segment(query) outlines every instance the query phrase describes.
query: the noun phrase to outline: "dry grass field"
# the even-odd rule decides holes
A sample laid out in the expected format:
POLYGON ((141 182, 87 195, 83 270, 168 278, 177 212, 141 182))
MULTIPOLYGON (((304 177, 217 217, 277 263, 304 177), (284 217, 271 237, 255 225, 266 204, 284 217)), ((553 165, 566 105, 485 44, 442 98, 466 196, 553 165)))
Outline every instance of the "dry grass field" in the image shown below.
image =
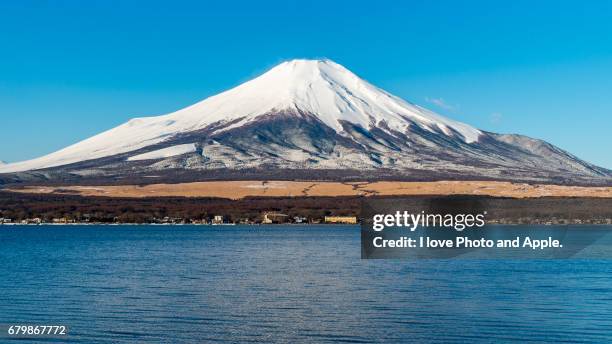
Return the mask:
POLYGON ((173 184, 130 185, 114 186, 64 186, 58 187, 36 186, 8 189, 8 191, 27 193, 56 194, 67 194, 87 196, 126 197, 142 198, 147 197, 217 197, 237 200, 250 196, 291 197, 300 196, 347 196, 430 195, 484 195, 523 198, 551 196, 568 197, 597 197, 612 198, 612 187, 590 187, 530 184, 505 182, 479 181, 400 182, 347 182, 271 181, 213 181, 209 182, 200 182, 173 184))

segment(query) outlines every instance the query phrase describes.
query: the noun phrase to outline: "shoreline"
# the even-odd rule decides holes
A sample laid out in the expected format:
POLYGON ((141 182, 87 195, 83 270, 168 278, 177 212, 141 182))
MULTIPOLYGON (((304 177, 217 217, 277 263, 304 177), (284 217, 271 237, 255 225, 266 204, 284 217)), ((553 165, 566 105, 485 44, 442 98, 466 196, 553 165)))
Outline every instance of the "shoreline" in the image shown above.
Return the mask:
MULTIPOLYGON (((48 223, 34 224, 12 223, 0 224, 0 229, 4 226, 11 227, 19 226, 24 227, 51 226, 137 226, 158 226, 162 227, 173 226, 213 227, 235 227, 239 226, 246 227, 253 227, 270 226, 274 227, 279 226, 304 227, 324 226, 343 227, 360 227, 362 223, 352 224, 324 223, 301 224, 291 223, 259 224, 193 224, 189 223, 183 224, 170 224, 148 223, 72 223, 60 224, 48 223)), ((612 226, 612 223, 487 223, 485 226, 612 226)))
POLYGON ((583 224, 612 224, 612 198, 590 197, 571 198, 563 197, 519 198, 507 198, 476 195, 463 196, 357 197, 264 197, 235 200, 207 198, 131 198, 87 197, 71 195, 38 195, 0 192, 0 222, 4 225, 35 225, 39 224, 58 225, 122 224, 127 225, 223 225, 240 224, 249 225, 270 224, 321 225, 345 223, 355 223, 364 218, 363 208, 369 204, 400 204, 404 210, 415 213, 432 208, 448 209, 468 205, 487 211, 486 222, 490 224, 578 225, 583 224))
POLYGON ((326 224, 294 224, 290 223, 278 224, 224 224, 220 225, 202 224, 166 224, 144 223, 81 223, 59 224, 46 223, 36 224, 29 224, 13 223, 9 224, 5 223, 6 224, 0 224, 0 231, 4 227, 39 227, 43 226, 62 227, 87 226, 109 226, 107 227, 116 226, 132 226, 136 227, 141 226, 170 227, 213 227, 217 228, 232 227, 262 227, 266 226, 275 227, 287 226, 292 227, 321 227, 325 226, 334 227, 360 227, 360 224, 334 224, 330 223, 326 224))

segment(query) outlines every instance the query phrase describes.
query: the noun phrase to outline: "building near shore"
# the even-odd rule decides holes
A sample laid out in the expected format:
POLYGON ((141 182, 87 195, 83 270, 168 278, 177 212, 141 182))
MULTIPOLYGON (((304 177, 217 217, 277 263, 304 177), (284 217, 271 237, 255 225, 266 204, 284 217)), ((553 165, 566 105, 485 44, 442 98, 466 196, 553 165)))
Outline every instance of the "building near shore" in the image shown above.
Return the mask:
POLYGON ((54 218, 52 219, 52 223, 57 224, 62 224, 73 223, 77 222, 73 219, 65 217, 61 217, 63 218, 54 218))
POLYGON ((284 223, 288 220, 288 215, 279 213, 264 213, 262 223, 265 224, 280 223, 284 223))
POLYGON ((357 217, 353 216, 325 216, 324 222, 327 223, 348 224, 357 224, 357 217))
POLYGON ((293 218, 293 222, 297 224, 305 223, 309 220, 305 217, 299 216, 294 216, 293 218))

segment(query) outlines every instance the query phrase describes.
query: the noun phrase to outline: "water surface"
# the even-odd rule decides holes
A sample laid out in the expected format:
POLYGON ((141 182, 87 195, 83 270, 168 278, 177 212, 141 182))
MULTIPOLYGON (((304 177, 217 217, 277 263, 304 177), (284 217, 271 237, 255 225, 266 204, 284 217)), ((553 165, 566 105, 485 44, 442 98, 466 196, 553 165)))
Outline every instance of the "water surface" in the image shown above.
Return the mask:
POLYGON ((102 343, 282 342, 289 343, 327 342, 354 343, 379 342, 502 342, 510 340, 544 342, 572 341, 601 343, 612 342, 612 264, 605 260, 526 260, 522 261, 478 260, 360 260, 360 228, 352 226, 1 226, 0 234, 0 323, 63 324, 69 326, 70 335, 61 342, 102 343))

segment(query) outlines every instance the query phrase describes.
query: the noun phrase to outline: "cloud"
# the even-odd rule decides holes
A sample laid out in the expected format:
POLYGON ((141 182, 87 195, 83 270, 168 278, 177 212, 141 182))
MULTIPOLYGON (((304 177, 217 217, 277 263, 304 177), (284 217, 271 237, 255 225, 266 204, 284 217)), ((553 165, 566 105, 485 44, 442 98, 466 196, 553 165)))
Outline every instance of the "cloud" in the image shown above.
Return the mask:
POLYGON ((496 124, 501 122, 503 118, 503 114, 498 112, 493 112, 489 117, 490 122, 496 124))
POLYGON ((432 104, 442 109, 452 111, 457 109, 458 107, 457 105, 453 105, 446 102, 443 98, 439 97, 440 98, 434 98, 426 97, 425 99, 427 102, 432 104))

